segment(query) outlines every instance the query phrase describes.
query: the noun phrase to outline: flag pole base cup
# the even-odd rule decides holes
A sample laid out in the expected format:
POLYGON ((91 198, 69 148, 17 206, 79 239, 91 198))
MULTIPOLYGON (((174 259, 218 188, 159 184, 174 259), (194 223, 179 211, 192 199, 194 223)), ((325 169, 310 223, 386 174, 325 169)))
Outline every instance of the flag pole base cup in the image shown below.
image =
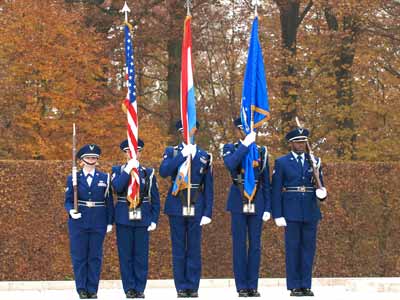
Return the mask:
POLYGON ((191 206, 183 206, 182 211, 182 215, 185 217, 194 217, 195 215, 195 209, 194 205, 189 205, 191 206))
POLYGON ((129 220, 141 220, 142 218, 141 209, 139 208, 135 208, 137 209, 129 210, 129 220))
POLYGON ((244 203, 243 206, 243 213, 248 214, 255 214, 255 207, 254 203, 244 203))

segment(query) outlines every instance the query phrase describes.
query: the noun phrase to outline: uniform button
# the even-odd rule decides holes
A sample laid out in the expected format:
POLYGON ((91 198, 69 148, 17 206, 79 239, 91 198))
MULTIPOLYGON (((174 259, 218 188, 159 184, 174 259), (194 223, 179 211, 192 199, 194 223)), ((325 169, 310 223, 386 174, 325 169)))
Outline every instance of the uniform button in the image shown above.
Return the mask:
POLYGON ((88 193, 91 194, 91 192, 88 193))
POLYGON ((303 179, 305 179, 304 175, 302 178, 303 179))

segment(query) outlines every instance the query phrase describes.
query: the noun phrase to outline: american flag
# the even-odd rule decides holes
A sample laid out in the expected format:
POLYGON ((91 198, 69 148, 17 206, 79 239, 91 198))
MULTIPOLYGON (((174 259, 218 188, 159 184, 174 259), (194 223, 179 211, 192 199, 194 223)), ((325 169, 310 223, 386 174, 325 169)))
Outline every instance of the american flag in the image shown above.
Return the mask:
MULTIPOLYGON (((127 136, 130 152, 130 158, 137 159, 138 139, 138 121, 137 112, 136 89, 135 79, 134 56, 132 37, 132 26, 127 22, 124 29, 125 35, 125 46, 126 68, 126 79, 127 89, 128 89, 126 98, 124 102, 124 106, 127 114, 127 136)), ((135 209, 139 203, 139 190, 140 186, 139 175, 139 171, 137 168, 133 168, 131 172, 131 176, 128 187, 127 198, 130 203, 130 208, 135 209)))

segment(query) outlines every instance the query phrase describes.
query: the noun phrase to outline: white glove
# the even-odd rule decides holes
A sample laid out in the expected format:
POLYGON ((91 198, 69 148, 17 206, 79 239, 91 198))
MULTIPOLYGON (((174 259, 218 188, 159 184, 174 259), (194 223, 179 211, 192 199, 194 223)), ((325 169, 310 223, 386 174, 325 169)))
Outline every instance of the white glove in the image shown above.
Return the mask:
POLYGON ((196 154, 197 150, 197 146, 193 144, 190 145, 191 150, 191 154, 190 152, 192 158, 194 158, 196 154))
POLYGON ((327 191, 325 187, 321 187, 323 188, 316 189, 316 194, 317 198, 322 200, 326 198, 327 196, 327 191))
POLYGON ((206 225, 210 223, 211 223, 212 220, 208 217, 207 216, 203 216, 200 222, 200 226, 206 225))
POLYGON ((182 148, 181 152, 184 157, 186 157, 190 154, 191 150, 191 145, 184 145, 183 150, 182 148))
POLYGON ((150 222, 152 223, 148 226, 147 231, 152 231, 156 229, 157 225, 156 223, 152 222, 150 222))
POLYGON ((244 145, 247 147, 254 142, 255 142, 256 134, 254 131, 251 131, 244 139, 242 143, 244 145))
POLYGON ((107 232, 108 233, 112 231, 112 225, 111 224, 107 225, 106 233, 107 232))
POLYGON ((269 212, 264 212, 262 218, 264 222, 268 221, 270 219, 271 215, 269 212))
POLYGON ((75 209, 71 209, 69 212, 70 216, 74 219, 80 219, 82 217, 81 213, 77 213, 75 209))
POLYGON ((284 217, 279 217, 281 218, 277 218, 276 217, 275 222, 278 227, 283 227, 287 226, 287 225, 286 221, 284 217))
POLYGON ((130 159, 127 164, 124 170, 126 173, 130 174, 133 168, 138 168, 139 166, 139 162, 135 159, 130 159))

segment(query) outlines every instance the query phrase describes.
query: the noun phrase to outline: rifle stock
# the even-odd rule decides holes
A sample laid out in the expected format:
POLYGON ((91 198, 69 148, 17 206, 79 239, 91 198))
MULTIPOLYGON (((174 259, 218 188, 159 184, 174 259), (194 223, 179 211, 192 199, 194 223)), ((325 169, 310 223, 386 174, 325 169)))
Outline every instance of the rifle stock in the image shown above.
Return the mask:
POLYGON ((317 189, 321 189, 323 187, 320 178, 319 173, 319 169, 317 165, 317 162, 314 155, 310 145, 308 141, 307 140, 306 145, 307 151, 309 155, 309 162, 312 168, 313 172, 313 177, 315 181, 316 187, 317 189))
POLYGON ((77 175, 76 156, 76 134, 75 123, 73 123, 73 127, 72 144, 72 177, 74 204, 74 209, 77 213, 78 211, 78 200, 77 181, 77 175))

